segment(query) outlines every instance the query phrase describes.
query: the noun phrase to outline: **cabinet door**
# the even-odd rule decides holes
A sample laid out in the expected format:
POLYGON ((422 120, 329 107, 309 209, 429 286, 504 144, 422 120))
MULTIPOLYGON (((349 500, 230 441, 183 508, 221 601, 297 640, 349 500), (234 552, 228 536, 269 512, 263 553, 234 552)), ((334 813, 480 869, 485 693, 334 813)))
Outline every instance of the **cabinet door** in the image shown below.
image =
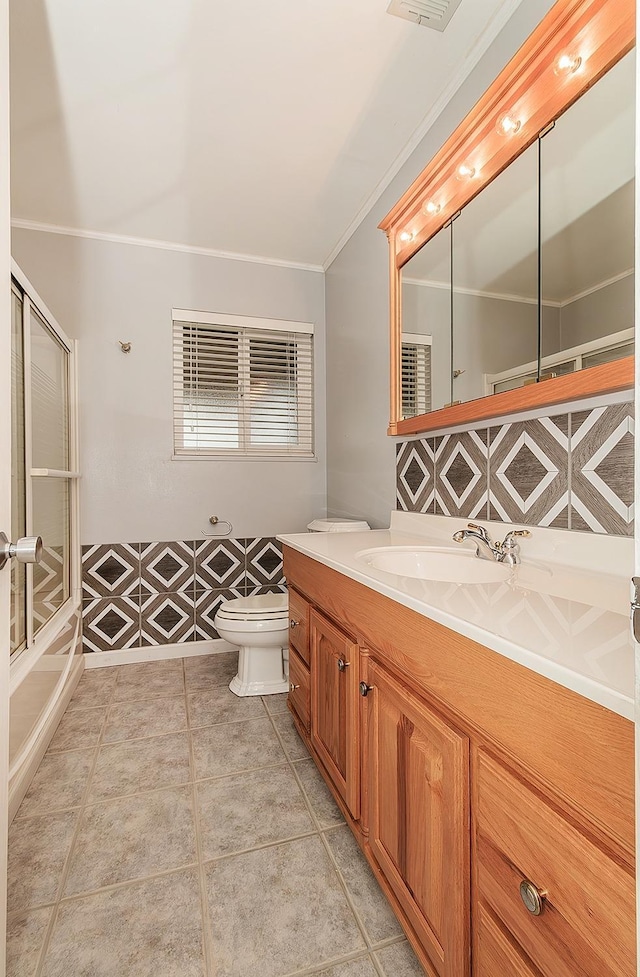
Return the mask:
POLYGON ((358 691, 359 675, 358 646, 320 614, 312 610, 310 619, 311 641, 311 739, 317 753, 354 819, 360 816, 360 742, 358 717, 359 701, 358 691))
POLYGON ((310 608, 308 602, 294 590, 290 587, 289 592, 289 643, 298 653, 307 666, 310 662, 309 649, 309 620, 310 608))
POLYGON ((469 741, 390 676, 377 662, 371 660, 368 667, 368 737, 366 762, 369 776, 369 840, 374 856, 407 915, 437 973, 443 977, 465 977, 469 972, 469 741))
POLYGON ((310 731, 310 681, 309 670, 294 650, 291 650, 289 660, 289 689, 288 700, 290 705, 307 731, 310 731))

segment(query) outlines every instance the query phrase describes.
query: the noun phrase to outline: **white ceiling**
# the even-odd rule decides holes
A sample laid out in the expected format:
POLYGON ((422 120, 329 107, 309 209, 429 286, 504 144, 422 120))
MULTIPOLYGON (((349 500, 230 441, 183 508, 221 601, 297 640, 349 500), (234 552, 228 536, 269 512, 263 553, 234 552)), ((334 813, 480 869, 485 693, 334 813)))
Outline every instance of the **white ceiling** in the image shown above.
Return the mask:
POLYGON ((464 0, 443 34, 387 15, 387 0, 114 0, 13 0, 11 5, 12 193, 14 218, 111 235, 122 235, 308 265, 322 265, 337 249, 521 0, 464 0))

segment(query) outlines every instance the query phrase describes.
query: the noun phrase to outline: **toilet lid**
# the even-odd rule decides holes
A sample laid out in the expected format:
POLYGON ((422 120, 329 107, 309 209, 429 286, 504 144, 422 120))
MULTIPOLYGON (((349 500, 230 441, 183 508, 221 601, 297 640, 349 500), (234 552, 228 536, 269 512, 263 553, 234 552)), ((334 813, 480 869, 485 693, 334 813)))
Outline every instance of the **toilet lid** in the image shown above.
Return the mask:
POLYGON ((252 620, 280 620, 288 618, 288 595, 284 593, 257 595, 232 599, 222 604, 218 610, 217 615, 231 619, 252 620))

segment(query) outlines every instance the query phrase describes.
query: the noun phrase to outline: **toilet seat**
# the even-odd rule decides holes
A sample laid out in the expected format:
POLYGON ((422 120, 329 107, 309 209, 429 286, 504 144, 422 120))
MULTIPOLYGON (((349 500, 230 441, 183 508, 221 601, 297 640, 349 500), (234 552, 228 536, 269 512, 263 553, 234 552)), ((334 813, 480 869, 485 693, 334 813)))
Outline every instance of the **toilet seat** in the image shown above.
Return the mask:
POLYGON ((286 621, 288 617, 288 595, 279 593, 236 598, 223 603, 218 610, 216 616, 224 620, 231 622, 235 621, 248 623, 255 622, 279 622, 286 621))

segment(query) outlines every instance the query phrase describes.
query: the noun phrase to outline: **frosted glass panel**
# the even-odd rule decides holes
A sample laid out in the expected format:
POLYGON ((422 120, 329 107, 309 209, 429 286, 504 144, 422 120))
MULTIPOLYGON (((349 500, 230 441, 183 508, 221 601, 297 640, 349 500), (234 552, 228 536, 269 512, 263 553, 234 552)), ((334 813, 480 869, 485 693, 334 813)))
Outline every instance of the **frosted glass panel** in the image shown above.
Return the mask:
MULTIPOLYGON (((24 450, 24 363, 22 330, 23 308, 22 298, 12 291, 12 317, 11 378, 12 389, 11 410, 11 537, 14 541, 26 535, 26 496, 24 450)), ((10 655, 19 650, 26 644, 26 566, 12 559, 11 569, 10 655)))
POLYGON ((43 536, 43 550, 41 563, 33 566, 33 584, 34 596, 33 616, 34 634, 68 598, 70 590, 69 581, 70 577, 69 558, 70 554, 69 533, 69 504, 70 480, 65 478, 44 477, 32 479, 33 521, 33 534, 43 536))
POLYGON ((49 331, 37 312, 32 311, 31 317, 32 403, 32 463, 35 468, 45 468, 65 471, 69 469, 68 404, 68 353, 49 331))

